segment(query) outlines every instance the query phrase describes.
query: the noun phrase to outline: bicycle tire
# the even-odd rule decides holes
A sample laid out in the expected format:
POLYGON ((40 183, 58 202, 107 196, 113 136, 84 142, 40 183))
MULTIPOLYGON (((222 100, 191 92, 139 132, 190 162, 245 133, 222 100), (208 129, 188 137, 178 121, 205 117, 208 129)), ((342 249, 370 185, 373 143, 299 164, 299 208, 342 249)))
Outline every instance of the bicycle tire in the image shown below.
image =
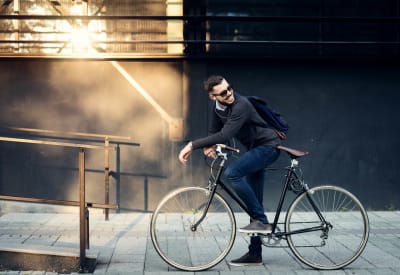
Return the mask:
POLYGON ((194 232, 191 229, 191 225, 201 217, 209 198, 210 192, 208 189, 199 187, 184 187, 176 190, 166 195, 156 208, 151 218, 150 229, 152 242, 155 249, 162 259, 170 265, 178 269, 188 271, 200 271, 208 269, 216 265, 223 260, 232 248, 236 234, 236 223, 234 214, 228 203, 216 192, 205 218, 194 232))
POLYGON ((360 256, 367 243, 369 235, 369 221, 367 213, 358 199, 350 192, 342 188, 335 186, 319 186, 313 188, 297 197, 290 206, 286 217, 285 224, 286 232, 303 229, 306 227, 318 226, 322 224, 318 216, 311 206, 308 196, 311 196, 323 216, 332 226, 327 234, 324 234, 322 230, 304 233, 287 235, 287 241, 291 250, 298 259, 303 263, 315 269, 328 270, 340 269, 350 264, 360 256))

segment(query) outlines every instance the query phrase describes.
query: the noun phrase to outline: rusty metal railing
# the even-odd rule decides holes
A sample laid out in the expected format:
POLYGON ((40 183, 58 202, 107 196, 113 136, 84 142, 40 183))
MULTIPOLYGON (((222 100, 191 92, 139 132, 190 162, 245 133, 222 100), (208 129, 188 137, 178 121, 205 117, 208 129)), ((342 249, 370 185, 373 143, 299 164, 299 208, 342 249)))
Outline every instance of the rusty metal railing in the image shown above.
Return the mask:
MULTIPOLYGON (((87 142, 103 143, 106 148, 111 144, 116 144, 119 151, 119 144, 131 146, 140 146, 140 143, 131 142, 132 138, 131 137, 114 135, 87 133, 67 131, 48 130, 42 129, 2 126, 0 128, 8 132, 13 132, 37 135, 48 137, 52 137, 66 139, 73 139, 77 138, 82 139, 87 142)), ((104 150, 104 186, 105 190, 104 199, 104 203, 107 205, 110 201, 110 176, 111 172, 110 167, 110 157, 109 150, 104 150)), ((109 209, 104 207, 105 220, 109 220, 109 209)), ((119 162, 119 154, 116 150, 116 161, 119 162)), ((117 185, 119 185, 119 177, 116 177, 117 185)), ((35 140, 39 144, 43 141, 35 140)), ((63 144, 58 142, 54 142, 57 144, 63 144)), ((117 174, 120 171, 116 171, 117 174)))
MULTIPOLYGON (((62 205, 79 206, 79 211, 80 249, 79 256, 80 260, 80 267, 82 271, 86 269, 86 249, 89 249, 89 214, 88 207, 97 208, 103 208, 105 211, 106 220, 108 220, 108 209, 119 209, 118 205, 109 203, 109 177, 110 173, 109 164, 109 151, 118 147, 110 144, 110 139, 131 139, 128 137, 112 136, 108 135, 90 134, 71 132, 64 132, 25 128, 17 128, 9 127, 8 130, 37 133, 44 134, 70 136, 92 138, 99 138, 104 139, 104 145, 97 145, 77 143, 43 140, 9 137, 4 137, 0 136, 0 141, 5 142, 19 143, 36 144, 74 148, 79 148, 79 201, 70 201, 45 199, 22 197, 0 195, 0 200, 6 200, 39 203, 57 204, 62 205), (85 165, 85 149, 100 150, 105 150, 105 204, 86 202, 85 165)), ((139 144, 133 143, 129 144, 139 146, 139 144)))

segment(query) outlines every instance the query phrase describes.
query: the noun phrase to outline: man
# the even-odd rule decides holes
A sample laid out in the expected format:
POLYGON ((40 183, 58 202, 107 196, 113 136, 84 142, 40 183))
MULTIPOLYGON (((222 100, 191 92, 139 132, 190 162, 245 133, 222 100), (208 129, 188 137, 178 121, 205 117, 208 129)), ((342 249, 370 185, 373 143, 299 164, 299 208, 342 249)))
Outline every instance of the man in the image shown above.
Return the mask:
MULTIPOLYGON (((250 224, 238 230, 241 232, 266 234, 271 233, 272 228, 264 212, 263 203, 264 175, 264 169, 276 160, 279 155, 279 151, 276 147, 280 144, 280 139, 274 129, 269 128, 248 100, 234 93, 233 89, 222 76, 212 75, 204 83, 204 88, 211 100, 215 101, 215 105, 212 110, 208 136, 190 142, 179 152, 179 160, 185 165, 191 152, 196 149, 203 148, 204 154, 215 159, 215 153, 214 144, 225 143, 234 138, 240 141, 248 151, 228 166, 224 172, 223 178, 227 180, 235 191, 247 206, 250 214, 250 224)), ((231 265, 241 266, 246 265, 262 265, 262 246, 260 237, 256 236, 250 239, 249 251, 243 256, 230 262, 231 265)))

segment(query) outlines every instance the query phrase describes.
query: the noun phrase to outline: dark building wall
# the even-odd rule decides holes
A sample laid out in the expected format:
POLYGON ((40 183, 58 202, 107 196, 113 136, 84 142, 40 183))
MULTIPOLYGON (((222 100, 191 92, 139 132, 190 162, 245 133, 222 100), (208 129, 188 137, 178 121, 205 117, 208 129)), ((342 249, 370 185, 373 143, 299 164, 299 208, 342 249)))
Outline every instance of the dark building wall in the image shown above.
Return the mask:
MULTIPOLYGON (((163 193, 168 186, 159 182, 167 177, 170 146, 168 142, 168 125, 159 114, 128 82, 109 62, 51 61, 28 61, 0 61, 0 79, 3 84, 1 95, 1 125, 52 130, 115 135, 132 137, 132 141, 140 143, 140 147, 121 145, 120 170, 120 193, 123 207, 133 209, 143 209, 145 204, 143 186, 146 180, 149 185, 163 193)), ((1 177, 0 192, 5 195, 23 196, 67 200, 78 200, 78 150, 42 145, 31 145, 1 142, 1 177)), ((180 62, 155 63, 149 62, 121 62, 120 65, 173 117, 181 117, 182 66, 180 62)), ((88 200, 94 202, 104 202, 104 151, 88 150, 86 157, 88 200)), ((115 152, 111 151, 111 169, 116 170, 115 152)), ((111 179, 111 191, 113 197, 115 188, 115 180, 111 179)), ((79 143, 83 140, 58 140, 79 143)))
MULTIPOLYGON (((285 115, 291 126, 287 145, 311 151, 311 155, 304 159, 303 168, 308 185, 333 184, 343 186, 356 194, 368 208, 378 209, 399 208, 399 187, 396 183, 399 173, 395 166, 397 154, 400 150, 400 130, 397 122, 400 84, 399 66, 395 64, 352 61, 322 61, 254 60, 238 60, 122 62, 121 64, 172 117, 186 117, 185 140, 203 136, 207 131, 207 113, 211 105, 202 91, 202 81, 210 74, 216 73, 224 75, 236 90, 244 94, 260 95, 269 101, 271 105, 285 115)), ((168 135, 168 125, 160 116, 107 61, 46 61, 18 60, 0 62, 1 99, 0 125, 56 130, 132 136, 134 142, 141 143, 140 147, 121 146, 121 179, 118 196, 122 208, 138 210, 152 210, 163 195, 175 187, 192 184, 206 185, 208 169, 200 151, 194 153, 186 168, 179 164, 176 157, 180 147, 186 141, 170 141, 168 135)), ((72 149, 0 142, 0 194, 9 195, 74 200, 78 199, 77 151, 72 149)), ((88 201, 104 201, 104 154, 99 151, 89 151, 87 161, 88 201)), ((280 191, 282 175, 270 174, 266 186, 265 206, 269 210, 273 209, 280 191)), ((115 181, 111 182, 111 202, 117 197, 115 181)), ((275 165, 285 165, 288 159, 283 154, 275 165)), ((116 162, 112 160, 111 169, 115 169, 116 162)))
MULTIPOLYGON (((303 160, 303 169, 310 186, 325 184, 333 184, 345 187, 357 194, 368 207, 381 209, 399 206, 399 190, 396 184, 397 173, 395 157, 400 150, 399 133, 400 125, 395 122, 398 115, 398 106, 400 98, 397 92, 400 86, 398 65, 367 62, 300 61, 296 62, 270 61, 256 63, 252 62, 228 62, 208 65, 208 73, 220 73, 226 76, 236 89, 245 94, 255 94, 262 95, 286 117, 291 126, 289 137, 283 144, 309 150, 312 154, 303 160)), ((271 174, 272 197, 267 195, 265 201, 268 208, 274 206, 278 196, 281 180, 277 181, 271 174)), ((285 158, 281 156, 280 161, 283 165, 285 158)))

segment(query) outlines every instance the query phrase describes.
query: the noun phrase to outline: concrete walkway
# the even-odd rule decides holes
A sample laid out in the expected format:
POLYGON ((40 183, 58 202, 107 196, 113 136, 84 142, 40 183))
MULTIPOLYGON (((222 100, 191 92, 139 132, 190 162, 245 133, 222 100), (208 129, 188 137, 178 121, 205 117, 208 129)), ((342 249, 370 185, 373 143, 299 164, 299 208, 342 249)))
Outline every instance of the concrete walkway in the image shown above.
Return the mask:
MULTIPOLYGON (((383 275, 388 274, 399 274, 400 260, 400 211, 391 212, 369 212, 370 224, 371 229, 369 241, 365 250, 359 259, 343 270, 329 271, 321 271, 313 270, 299 263, 288 250, 263 248, 263 259, 264 265, 257 267, 231 267, 226 262, 241 255, 247 250, 248 237, 239 233, 232 250, 225 260, 210 270, 200 273, 206 275, 231 274, 235 275, 254 274, 375 274, 383 275)), ((191 272, 183 272, 170 267, 158 256, 153 247, 149 235, 149 222, 151 213, 132 213, 110 214, 110 221, 104 221, 104 215, 98 213, 90 214, 90 252, 98 252, 98 262, 94 274, 146 274, 150 275, 167 274, 195 274, 191 272)), ((0 218, 0 248, 14 244, 30 246, 40 245, 55 248, 79 248, 79 214, 25 213, 4 213, 0 218)), ((51 272, 35 271, 0 271, 0 274, 57 274, 51 272)), ((244 215, 240 213, 237 218, 238 226, 249 219, 244 215)))

